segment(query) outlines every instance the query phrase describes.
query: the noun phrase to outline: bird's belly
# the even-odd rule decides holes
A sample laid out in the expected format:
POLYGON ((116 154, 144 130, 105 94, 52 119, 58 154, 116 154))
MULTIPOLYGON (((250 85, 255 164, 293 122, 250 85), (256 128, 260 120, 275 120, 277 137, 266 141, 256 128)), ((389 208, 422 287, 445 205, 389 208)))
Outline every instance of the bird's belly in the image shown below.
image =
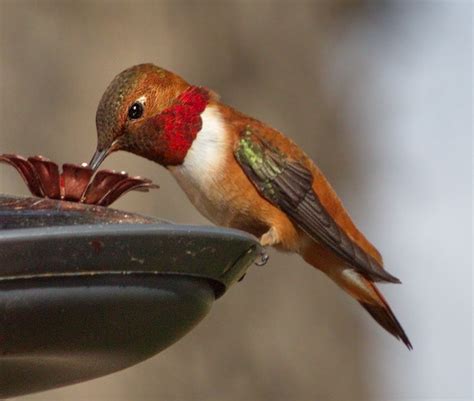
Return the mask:
POLYGON ((259 237, 269 229, 270 225, 262 217, 262 208, 259 207, 259 201, 266 203, 262 200, 253 198, 246 196, 245 191, 242 195, 236 191, 231 190, 228 185, 229 179, 222 176, 208 176, 204 182, 201 177, 193 177, 188 174, 182 174, 182 170, 175 169, 172 173, 180 186, 186 194, 191 202, 198 210, 201 214, 213 223, 219 226, 234 228, 242 230, 259 237))
POLYGON ((198 182, 191 177, 181 174, 179 170, 176 170, 171 172, 191 202, 201 214, 213 223, 222 226, 229 226, 235 215, 235 211, 231 210, 228 203, 225 198, 224 194, 218 189, 216 185, 203 185, 202 181, 198 182))
POLYGON ((231 219, 231 213, 225 205, 224 201, 218 199, 214 196, 210 196, 207 194, 198 190, 191 190, 183 188, 191 202, 201 214, 213 223, 217 225, 224 226, 228 226, 231 219))

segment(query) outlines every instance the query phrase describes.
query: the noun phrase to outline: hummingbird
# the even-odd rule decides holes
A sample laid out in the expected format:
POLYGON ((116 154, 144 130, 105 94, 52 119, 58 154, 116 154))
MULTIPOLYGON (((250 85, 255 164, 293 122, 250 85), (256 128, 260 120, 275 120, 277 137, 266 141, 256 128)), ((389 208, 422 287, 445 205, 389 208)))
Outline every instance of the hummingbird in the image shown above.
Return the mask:
POLYGON ((385 329, 412 350, 412 345, 388 303, 375 284, 379 282, 400 283, 398 279, 384 269, 381 255, 357 228, 337 195, 319 168, 295 143, 275 129, 224 104, 216 93, 204 87, 190 84, 176 74, 152 64, 140 64, 124 70, 114 78, 105 91, 99 103, 96 115, 97 149, 89 165, 95 170, 110 153, 121 150, 126 151, 158 163, 169 171, 201 214, 216 225, 243 230, 258 237, 262 246, 299 254, 306 262, 324 273, 353 298, 385 329))

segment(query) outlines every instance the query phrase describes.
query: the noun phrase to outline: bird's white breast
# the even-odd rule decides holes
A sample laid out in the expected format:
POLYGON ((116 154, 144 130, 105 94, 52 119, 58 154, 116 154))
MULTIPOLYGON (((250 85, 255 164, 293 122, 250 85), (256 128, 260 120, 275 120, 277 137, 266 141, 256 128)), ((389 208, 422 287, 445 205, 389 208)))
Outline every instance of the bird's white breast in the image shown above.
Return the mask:
POLYGON ((222 220, 225 216, 219 216, 219 206, 221 194, 219 192, 220 187, 219 182, 224 179, 225 171, 225 158, 229 151, 230 144, 226 135, 225 124, 217 109, 209 105, 201 115, 202 121, 202 128, 197 135, 190 148, 182 164, 178 166, 170 167, 169 169, 183 190, 184 190, 191 201, 205 217, 218 224, 222 224, 222 220))

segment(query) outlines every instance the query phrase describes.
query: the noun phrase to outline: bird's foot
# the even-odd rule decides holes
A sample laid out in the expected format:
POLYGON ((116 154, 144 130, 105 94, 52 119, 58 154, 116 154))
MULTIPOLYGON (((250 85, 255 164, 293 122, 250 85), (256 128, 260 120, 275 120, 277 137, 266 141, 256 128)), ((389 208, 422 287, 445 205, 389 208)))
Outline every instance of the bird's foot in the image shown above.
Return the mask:
POLYGON ((276 245, 280 241, 278 233, 275 227, 271 227, 266 233, 261 236, 260 241, 261 246, 263 247, 276 245))
POLYGON ((278 233, 275 227, 271 227, 266 233, 261 236, 260 240, 260 244, 262 248, 260 255, 260 259, 254 263, 259 266, 263 266, 269 261, 269 256, 265 248, 271 246, 273 246, 279 243, 279 238, 278 233))
POLYGON ((255 265, 260 267, 265 266, 269 259, 269 256, 265 249, 262 249, 261 253, 260 254, 260 259, 254 262, 255 265))

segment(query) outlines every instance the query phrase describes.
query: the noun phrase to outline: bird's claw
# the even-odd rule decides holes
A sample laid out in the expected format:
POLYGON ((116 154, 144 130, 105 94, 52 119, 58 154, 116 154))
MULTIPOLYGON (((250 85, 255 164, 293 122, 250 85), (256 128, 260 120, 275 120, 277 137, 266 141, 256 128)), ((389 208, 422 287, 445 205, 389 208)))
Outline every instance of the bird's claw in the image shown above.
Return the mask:
POLYGON ((260 254, 260 258, 259 260, 254 262, 255 265, 260 267, 266 265, 269 259, 269 256, 266 250, 262 250, 262 251, 260 254))

